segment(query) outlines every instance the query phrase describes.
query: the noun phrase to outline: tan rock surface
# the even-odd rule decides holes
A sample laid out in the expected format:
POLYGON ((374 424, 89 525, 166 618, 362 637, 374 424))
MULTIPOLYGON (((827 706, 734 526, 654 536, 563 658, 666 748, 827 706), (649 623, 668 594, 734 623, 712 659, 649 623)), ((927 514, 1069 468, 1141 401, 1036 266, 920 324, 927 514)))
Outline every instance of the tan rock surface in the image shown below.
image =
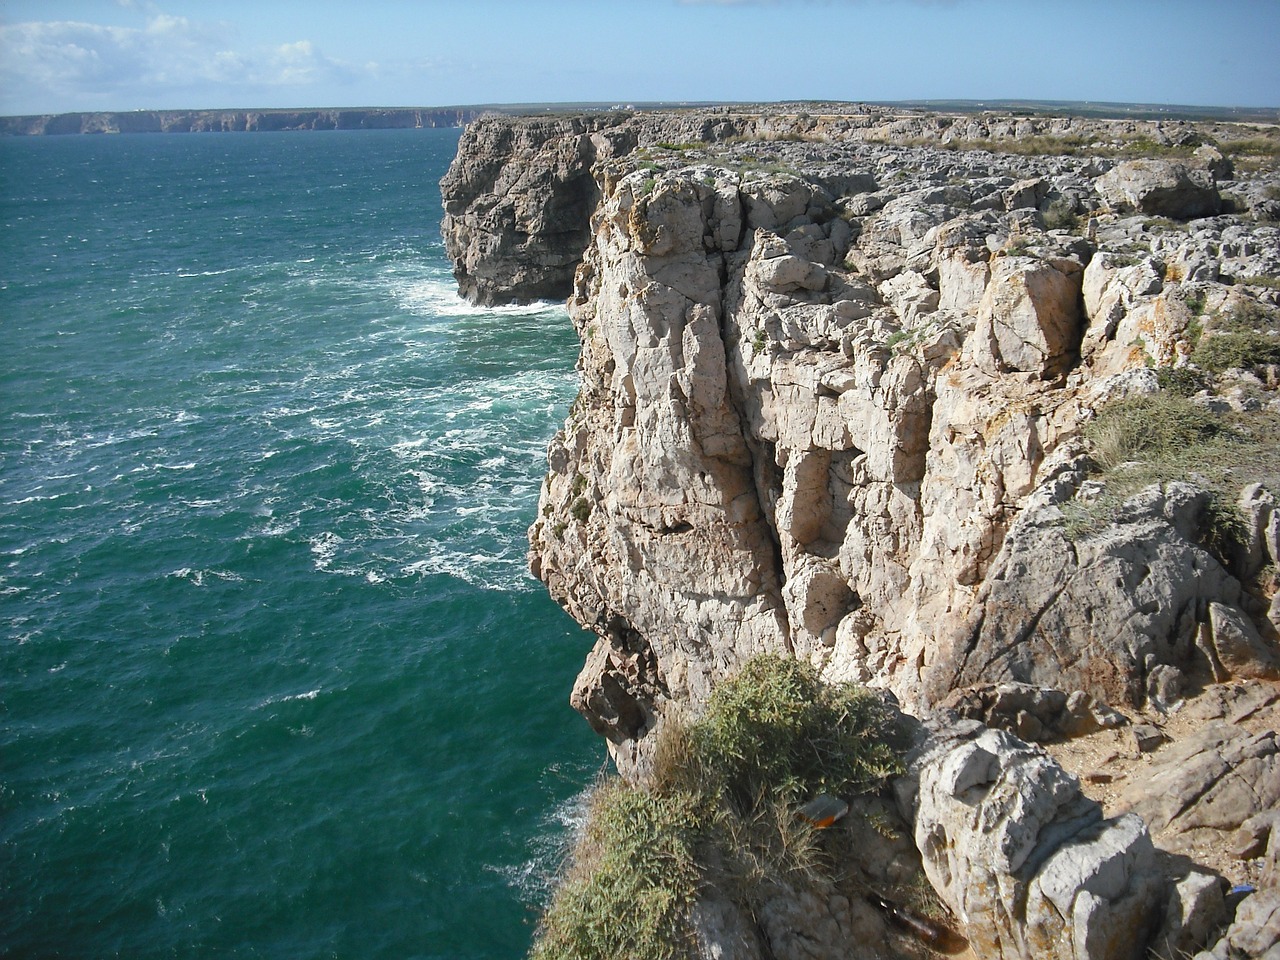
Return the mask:
MULTIPOLYGON (((1030 763, 1025 802, 1049 810, 1027 837, 1077 809, 1090 823, 1070 856, 1039 858, 1023 877, 1000 833, 978 829, 963 863, 934 858, 933 883, 957 911, 977 896, 1024 914, 1013 924, 993 913, 978 956, 1135 957, 1146 931, 1181 950, 1198 949, 1212 917, 1216 876, 1240 876, 1203 838, 1231 833, 1268 805, 1274 738, 1224 713, 1221 727, 1183 722, 1222 691, 1273 678, 1276 664, 1276 517, 1265 486, 1243 496, 1246 539, 1238 552, 1209 543, 1209 495, 1196 476, 1128 492, 1110 521, 1080 530, 1072 525, 1110 491, 1093 473, 1082 430, 1105 403, 1161 388, 1160 369, 1188 364, 1206 318, 1275 300, 1269 285, 1221 282, 1280 270, 1280 230, 1233 215, 1170 225, 1127 213, 1107 192, 1134 172, 1106 158, 1010 156, 913 144, 1059 134, 1170 136, 1165 128, 997 118, 934 119, 872 112, 790 116, 723 112, 603 120, 504 133, 496 125, 467 143, 491 146, 492 155, 459 163, 446 182, 447 229, 465 290, 480 301, 576 263, 569 310, 582 340, 582 392, 549 452, 530 566, 562 605, 600 638, 574 688, 574 704, 607 739, 624 773, 644 768, 651 734, 671 704, 697 708, 717 682, 757 651, 786 651, 819 664, 826 676, 886 687, 917 712, 953 694, 986 720, 1050 742, 1082 774, 1084 794, 1054 765, 1008 744, 987 753, 1030 763), (571 180, 595 212, 546 257, 564 202, 520 198, 526 188, 561 196, 571 180), (534 228, 516 251, 493 238, 514 218, 534 228), (1123 797, 1140 778, 1160 783, 1161 803, 1123 797), (1147 869, 1182 854, 1201 865, 1201 874, 1147 869), (1051 208, 1084 215, 1075 229, 1045 229, 1051 208), (1116 707, 1137 723, 1109 729, 1116 707), (1179 802, 1202 782, 1205 802, 1179 802)), ((808 906, 782 898, 771 915, 780 943, 812 922, 847 937, 859 921, 841 905, 808 906)), ((1197 401, 1221 410, 1279 411, 1276 374, 1261 370, 1197 401)), ((923 780, 972 778, 937 794, 937 807, 1006 775, 974 754, 953 764, 941 756, 923 780)), ((1261 897, 1238 920, 1229 944, 1255 942, 1247 924, 1267 915, 1261 897)), ((1179 179, 1203 187, 1207 169, 1230 172, 1211 157, 1179 179)), ((1265 207, 1266 178, 1233 186, 1265 207)))

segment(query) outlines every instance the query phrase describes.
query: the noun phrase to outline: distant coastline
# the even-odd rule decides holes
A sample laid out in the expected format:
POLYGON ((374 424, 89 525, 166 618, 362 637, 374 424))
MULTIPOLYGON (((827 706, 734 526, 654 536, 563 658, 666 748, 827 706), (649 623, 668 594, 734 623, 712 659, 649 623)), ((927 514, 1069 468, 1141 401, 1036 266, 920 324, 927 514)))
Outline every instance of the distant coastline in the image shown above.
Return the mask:
MULTIPOLYGON (((274 109, 226 109, 95 111, 0 117, 0 136, 29 136, 90 134, 228 132, 264 132, 462 127, 484 113, 526 114, 631 110, 651 110, 719 107, 731 110, 749 105, 756 112, 785 107, 840 113, 858 105, 846 102, 813 102, 772 105, 698 102, 631 103, 485 104, 437 107, 274 109)), ((1280 108, 1229 107, 1030 100, 921 100, 917 101, 877 102, 871 105, 930 112, 961 113, 1002 113, 1128 119, 1204 120, 1269 124, 1280 124, 1280 108)))
POLYGON ((452 108, 257 110, 153 110, 84 112, 0 118, 0 135, 38 136, 49 135, 153 133, 233 132, 454 127, 463 126, 483 111, 470 107, 452 108))

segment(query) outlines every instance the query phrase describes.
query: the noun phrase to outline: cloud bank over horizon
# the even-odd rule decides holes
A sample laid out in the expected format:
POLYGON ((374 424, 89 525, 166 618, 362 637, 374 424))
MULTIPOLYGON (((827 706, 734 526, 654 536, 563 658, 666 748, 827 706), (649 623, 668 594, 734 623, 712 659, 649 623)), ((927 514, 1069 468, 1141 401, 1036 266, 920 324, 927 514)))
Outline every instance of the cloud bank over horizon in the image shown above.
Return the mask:
POLYGON ((182 99, 212 88, 243 97, 286 88, 304 90, 319 83, 340 83, 377 71, 377 64, 354 65, 326 56, 307 38, 268 47, 244 43, 235 25, 224 21, 201 21, 156 12, 142 27, 111 26, 77 21, 50 21, 0 25, 0 82, 6 100, 13 100, 28 90, 44 91, 51 100, 68 104, 90 100, 82 109, 127 109, 174 106, 182 99), (141 91, 163 91, 163 103, 140 102, 141 91))

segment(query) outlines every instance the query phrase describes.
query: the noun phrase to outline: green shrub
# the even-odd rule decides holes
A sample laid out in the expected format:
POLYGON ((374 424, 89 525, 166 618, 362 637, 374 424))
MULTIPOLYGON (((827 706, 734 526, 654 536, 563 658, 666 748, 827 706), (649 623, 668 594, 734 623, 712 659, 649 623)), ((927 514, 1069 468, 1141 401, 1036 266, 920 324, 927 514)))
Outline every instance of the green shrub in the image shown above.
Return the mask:
POLYGON ((1236 282, 1243 285, 1260 286, 1272 289, 1280 289, 1280 278, 1262 275, 1244 276, 1236 278, 1236 282))
POLYGON ((1202 546, 1226 568, 1238 575, 1243 572, 1235 569, 1235 560, 1247 539, 1247 528, 1243 515, 1235 504, 1220 492, 1214 491, 1201 514, 1198 539, 1202 546))
MULTIPOLYGON (((1064 508, 1065 533, 1073 539, 1093 534, 1122 515, 1127 498, 1148 485, 1191 480, 1214 498, 1205 514, 1200 541, 1226 564, 1234 554, 1230 546, 1236 530, 1231 506, 1238 491, 1251 482, 1261 482, 1274 489, 1280 482, 1280 416, 1268 411, 1211 413, 1178 393, 1182 390, 1167 389, 1153 395, 1130 398, 1101 409, 1085 431, 1095 461, 1106 480, 1104 492, 1088 502, 1074 501, 1064 508)), ((1190 372, 1181 375, 1172 370, 1165 377, 1186 378, 1184 389, 1191 390, 1198 385, 1190 372)))
POLYGON ((767 333, 764 328, 758 328, 754 334, 752 342, 753 357, 760 354, 765 351, 768 340, 767 333))
POLYGON ((913 337, 912 332, 907 330, 897 330, 888 337, 885 342, 885 346, 890 349, 894 349, 900 347, 906 349, 913 337))
POLYGON ((1198 137, 1191 138, 1189 142, 1176 144, 1161 143, 1149 137, 1140 136, 1124 141, 1118 148, 1111 151, 1113 154, 1124 157, 1190 157, 1202 142, 1198 137))
POLYGON ((1210 322, 1210 333, 1200 339, 1192 353, 1192 360, 1205 370, 1215 374, 1234 368, 1249 370, 1265 365, 1280 363, 1280 337, 1274 333, 1275 321, 1262 306, 1252 301, 1238 302, 1226 315, 1215 315, 1210 322))
POLYGON ((535 960, 674 960, 691 956, 693 943, 687 912, 701 888, 710 886, 754 904, 768 885, 783 877, 802 883, 830 873, 815 828, 797 815, 795 803, 823 791, 843 795, 875 789, 904 768, 889 710, 877 697, 853 685, 824 685, 813 668, 789 657, 767 654, 752 659, 715 690, 702 717, 690 724, 668 714, 656 744, 648 789, 633 788, 614 779, 596 787, 585 828, 568 869, 542 919, 531 956, 535 960))
POLYGON ((622 957, 650 960, 677 960, 691 956, 693 939, 686 914, 701 880, 697 847, 706 828, 701 798, 684 795, 660 796, 632 789, 616 781, 596 787, 584 834, 576 848, 573 866, 544 914, 531 955, 532 960, 615 960, 622 957))
POLYGON ((1229 156, 1273 156, 1280 155, 1280 139, 1265 137, 1255 137, 1221 143, 1220 149, 1223 154, 1229 156))
POLYGON ((901 770, 901 761, 890 743, 892 733, 887 710, 876 696, 854 685, 825 685, 812 667, 787 656, 764 655, 749 660, 738 674, 720 684, 712 695, 704 716, 691 728, 691 738, 702 761, 706 778, 745 812, 764 798, 794 801, 821 793, 860 793, 875 789, 901 770))
POLYGON ((1158 394, 1132 397, 1104 408, 1086 429, 1086 436, 1092 443, 1096 461, 1107 471, 1132 461, 1164 461, 1189 447, 1219 436, 1226 429, 1222 419, 1182 397, 1163 392, 1158 394))
POLYGON ((1179 397, 1190 397, 1207 388, 1208 384, 1206 377, 1199 371, 1192 367, 1185 366, 1181 367, 1161 367, 1156 370, 1157 381, 1161 389, 1179 397))
POLYGON ((1064 199, 1053 200, 1043 217, 1046 229, 1052 230, 1057 229, 1072 231, 1078 229, 1080 219, 1074 210, 1074 206, 1071 202, 1064 199))
POLYGON ((1214 333, 1201 339, 1192 354, 1192 361, 1210 373, 1220 373, 1229 369, 1240 369, 1251 370, 1267 364, 1280 364, 1280 338, 1250 331, 1214 333))

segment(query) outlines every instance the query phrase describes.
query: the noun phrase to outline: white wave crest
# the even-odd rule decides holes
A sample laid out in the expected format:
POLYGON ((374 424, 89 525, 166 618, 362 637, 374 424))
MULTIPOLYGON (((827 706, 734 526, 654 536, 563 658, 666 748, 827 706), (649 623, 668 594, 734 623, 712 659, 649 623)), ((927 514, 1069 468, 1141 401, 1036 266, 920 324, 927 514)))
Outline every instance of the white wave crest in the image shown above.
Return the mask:
POLYGON ((315 568, 322 572, 331 572, 331 566, 339 548, 344 542, 343 538, 331 532, 324 532, 310 539, 309 543, 311 551, 315 559, 315 568))
POLYGON ((459 296, 453 279, 435 278, 418 278, 414 279, 397 279, 390 282, 390 291, 401 309, 415 314, 432 318, 446 317, 519 316, 533 316, 556 311, 565 311, 562 303, 541 300, 530 304, 487 307, 474 305, 459 296))
POLYGON ((233 571, 215 569, 201 570, 196 570, 189 567, 184 567, 169 573, 170 577, 187 580, 197 587, 203 587, 206 583, 206 577, 225 582, 238 583, 244 583, 244 578, 233 571))

